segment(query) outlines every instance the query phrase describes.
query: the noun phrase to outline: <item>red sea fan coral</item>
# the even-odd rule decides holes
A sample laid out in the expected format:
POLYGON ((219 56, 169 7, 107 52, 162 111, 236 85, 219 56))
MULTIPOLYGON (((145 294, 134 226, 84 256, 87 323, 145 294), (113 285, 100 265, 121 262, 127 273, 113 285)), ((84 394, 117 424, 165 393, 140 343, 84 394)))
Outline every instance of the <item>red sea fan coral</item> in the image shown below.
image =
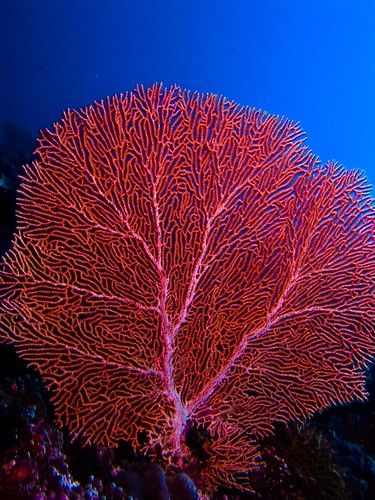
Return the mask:
POLYGON ((89 444, 112 445, 124 438, 140 450, 139 431, 147 431, 146 451, 161 450, 166 464, 189 471, 195 459, 185 439, 189 428, 202 429, 211 437, 204 443, 208 466, 200 471, 202 483, 209 489, 220 483, 250 489, 247 473, 258 461, 257 441, 272 431, 274 422, 302 419, 333 403, 366 398, 364 367, 374 353, 373 333, 375 260, 374 255, 374 209, 364 177, 334 164, 322 165, 303 143, 304 135, 298 124, 209 95, 191 94, 176 87, 165 89, 156 84, 149 89, 137 88, 134 92, 109 99, 79 111, 68 111, 52 131, 43 131, 35 163, 24 168, 18 204, 18 232, 1 269, 1 339, 15 345, 22 358, 40 371, 53 393, 59 423, 68 425, 72 436, 83 435, 89 444))

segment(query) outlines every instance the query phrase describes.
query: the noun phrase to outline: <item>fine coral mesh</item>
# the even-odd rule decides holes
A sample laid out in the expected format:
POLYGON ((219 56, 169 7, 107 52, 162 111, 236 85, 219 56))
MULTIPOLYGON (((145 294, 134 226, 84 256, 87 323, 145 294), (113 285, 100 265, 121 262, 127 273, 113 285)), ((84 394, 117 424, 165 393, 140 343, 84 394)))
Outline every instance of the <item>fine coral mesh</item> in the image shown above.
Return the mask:
POLYGON ((259 463, 258 440, 271 432, 275 423, 302 419, 331 404, 365 398, 364 367, 374 354, 373 325, 375 303, 374 208, 364 176, 333 163, 322 165, 304 144, 304 135, 297 123, 235 104, 215 95, 192 94, 177 87, 154 86, 100 101, 85 109, 65 112, 63 119, 41 135, 35 163, 25 167, 21 181, 17 213, 18 226, 13 245, 3 261, 0 276, 0 339, 14 345, 22 357, 40 372, 51 389, 59 424, 68 426, 73 437, 82 435, 89 444, 112 445, 127 439, 139 451, 139 432, 147 431, 146 451, 161 449, 166 463, 183 469, 195 460, 185 440, 188 427, 203 428, 210 436, 206 468, 199 472, 207 490, 220 483, 251 489, 246 473, 259 463))

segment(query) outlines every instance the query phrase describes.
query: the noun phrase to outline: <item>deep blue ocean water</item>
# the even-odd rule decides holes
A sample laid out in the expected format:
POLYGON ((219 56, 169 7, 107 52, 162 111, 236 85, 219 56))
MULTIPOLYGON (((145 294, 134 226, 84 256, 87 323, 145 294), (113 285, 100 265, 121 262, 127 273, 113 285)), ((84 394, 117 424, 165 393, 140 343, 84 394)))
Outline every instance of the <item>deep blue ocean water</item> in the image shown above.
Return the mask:
POLYGON ((335 159, 349 168, 365 170, 370 181, 375 185, 375 2, 371 0, 283 0, 0 0, 0 141, 11 147, 19 146, 20 132, 32 142, 39 129, 48 127, 59 118, 64 109, 84 106, 96 99, 133 89, 136 84, 150 85, 155 82, 174 83, 189 89, 220 94, 239 102, 300 121, 308 137, 308 146, 324 160, 335 159))

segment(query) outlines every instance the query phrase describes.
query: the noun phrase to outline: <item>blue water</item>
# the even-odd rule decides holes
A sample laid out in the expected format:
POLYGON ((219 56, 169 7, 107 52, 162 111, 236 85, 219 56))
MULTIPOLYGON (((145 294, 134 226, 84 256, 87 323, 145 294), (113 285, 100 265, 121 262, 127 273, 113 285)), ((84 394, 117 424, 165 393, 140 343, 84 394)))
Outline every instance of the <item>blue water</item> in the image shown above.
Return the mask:
POLYGON ((309 1, 291 0, 159 0, 0 0, 0 141, 6 141, 10 126, 15 126, 34 136, 40 128, 50 127, 64 109, 84 106, 96 99, 131 89, 138 83, 149 85, 156 81, 167 84, 176 83, 189 89, 222 94, 231 99, 300 121, 308 136, 308 144, 322 160, 335 159, 349 168, 359 168, 365 170, 370 181, 375 185, 375 2, 371 0, 313 0, 309 1))

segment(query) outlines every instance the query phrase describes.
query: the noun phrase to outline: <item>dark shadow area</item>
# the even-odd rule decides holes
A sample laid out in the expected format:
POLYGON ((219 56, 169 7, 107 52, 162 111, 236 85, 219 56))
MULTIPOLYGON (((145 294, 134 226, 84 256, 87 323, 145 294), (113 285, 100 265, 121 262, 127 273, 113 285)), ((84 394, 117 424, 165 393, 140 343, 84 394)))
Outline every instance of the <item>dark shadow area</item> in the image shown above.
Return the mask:
POLYGON ((3 128, 3 131, 2 135, 4 139, 1 145, 1 150, 16 158, 29 158, 32 154, 36 147, 36 139, 25 129, 17 125, 10 123, 6 123, 3 128))
POLYGON ((3 131, 4 140, 0 145, 0 255, 3 255, 6 250, 9 249, 11 240, 16 226, 16 219, 15 215, 16 209, 16 191, 19 185, 19 176, 22 170, 22 166, 32 161, 33 155, 36 145, 36 140, 25 130, 18 126, 11 124, 5 124, 3 131))

